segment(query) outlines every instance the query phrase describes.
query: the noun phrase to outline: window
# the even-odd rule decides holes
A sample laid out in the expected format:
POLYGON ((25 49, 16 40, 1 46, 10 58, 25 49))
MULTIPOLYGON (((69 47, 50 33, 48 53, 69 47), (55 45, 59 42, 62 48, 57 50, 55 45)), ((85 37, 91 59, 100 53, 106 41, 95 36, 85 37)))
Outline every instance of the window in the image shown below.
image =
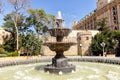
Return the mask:
POLYGON ((89 40, 89 37, 86 37, 86 40, 89 40))

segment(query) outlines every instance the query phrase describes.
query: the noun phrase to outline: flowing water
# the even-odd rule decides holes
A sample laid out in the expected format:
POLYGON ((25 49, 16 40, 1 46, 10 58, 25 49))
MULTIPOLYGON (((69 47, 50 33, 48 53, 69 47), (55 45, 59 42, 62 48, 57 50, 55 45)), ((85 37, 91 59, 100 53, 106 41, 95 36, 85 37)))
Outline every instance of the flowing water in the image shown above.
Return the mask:
POLYGON ((76 65, 76 71, 72 73, 60 75, 46 73, 42 70, 44 70, 44 65, 49 64, 45 62, 43 63, 38 63, 32 64, 22 65, 12 66, 8 67, 0 68, 0 80, 120 80, 120 66, 118 65, 107 64, 97 63, 81 62, 72 62, 72 64, 76 65))

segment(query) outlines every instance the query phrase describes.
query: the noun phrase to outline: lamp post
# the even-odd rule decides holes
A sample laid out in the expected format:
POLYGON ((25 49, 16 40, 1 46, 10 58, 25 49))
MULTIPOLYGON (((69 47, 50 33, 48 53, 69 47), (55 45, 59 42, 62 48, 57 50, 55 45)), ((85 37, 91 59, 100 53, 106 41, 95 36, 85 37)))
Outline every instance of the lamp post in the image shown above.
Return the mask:
POLYGON ((104 52, 105 44, 103 41, 100 45, 102 46, 103 50, 103 55, 104 57, 104 52))
POLYGON ((80 48, 80 52, 82 58, 82 43, 79 44, 80 48))

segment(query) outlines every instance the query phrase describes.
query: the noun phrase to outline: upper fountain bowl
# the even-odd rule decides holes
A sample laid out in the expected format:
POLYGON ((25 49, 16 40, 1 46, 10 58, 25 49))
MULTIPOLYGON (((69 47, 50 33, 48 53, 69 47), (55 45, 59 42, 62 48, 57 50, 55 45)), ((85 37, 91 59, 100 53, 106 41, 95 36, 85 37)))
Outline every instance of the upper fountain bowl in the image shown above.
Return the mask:
POLYGON ((56 28, 49 29, 49 32, 51 36, 56 37, 60 36, 63 37, 68 36, 68 35, 71 31, 71 30, 67 28, 63 28, 60 27, 56 28))
POLYGON ((65 36, 69 36, 68 35, 71 31, 71 30, 67 28, 58 27, 56 28, 49 29, 49 32, 51 36, 56 37, 57 42, 61 42, 65 36))

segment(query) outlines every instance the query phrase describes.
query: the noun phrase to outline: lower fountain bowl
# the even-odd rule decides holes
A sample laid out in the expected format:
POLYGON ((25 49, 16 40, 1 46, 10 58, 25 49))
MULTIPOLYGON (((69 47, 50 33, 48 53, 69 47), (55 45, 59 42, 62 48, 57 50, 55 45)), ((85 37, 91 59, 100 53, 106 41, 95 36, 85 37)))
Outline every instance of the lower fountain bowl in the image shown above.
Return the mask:
POLYGON ((76 43, 74 42, 48 42, 43 44, 47 46, 51 49, 49 50, 56 51, 66 51, 71 47, 69 46, 76 45, 76 43))
POLYGON ((57 74, 62 74, 71 73, 75 71, 75 66, 71 64, 69 66, 63 67, 57 68, 59 67, 55 67, 51 65, 47 65, 44 67, 44 71, 47 72, 57 74))

